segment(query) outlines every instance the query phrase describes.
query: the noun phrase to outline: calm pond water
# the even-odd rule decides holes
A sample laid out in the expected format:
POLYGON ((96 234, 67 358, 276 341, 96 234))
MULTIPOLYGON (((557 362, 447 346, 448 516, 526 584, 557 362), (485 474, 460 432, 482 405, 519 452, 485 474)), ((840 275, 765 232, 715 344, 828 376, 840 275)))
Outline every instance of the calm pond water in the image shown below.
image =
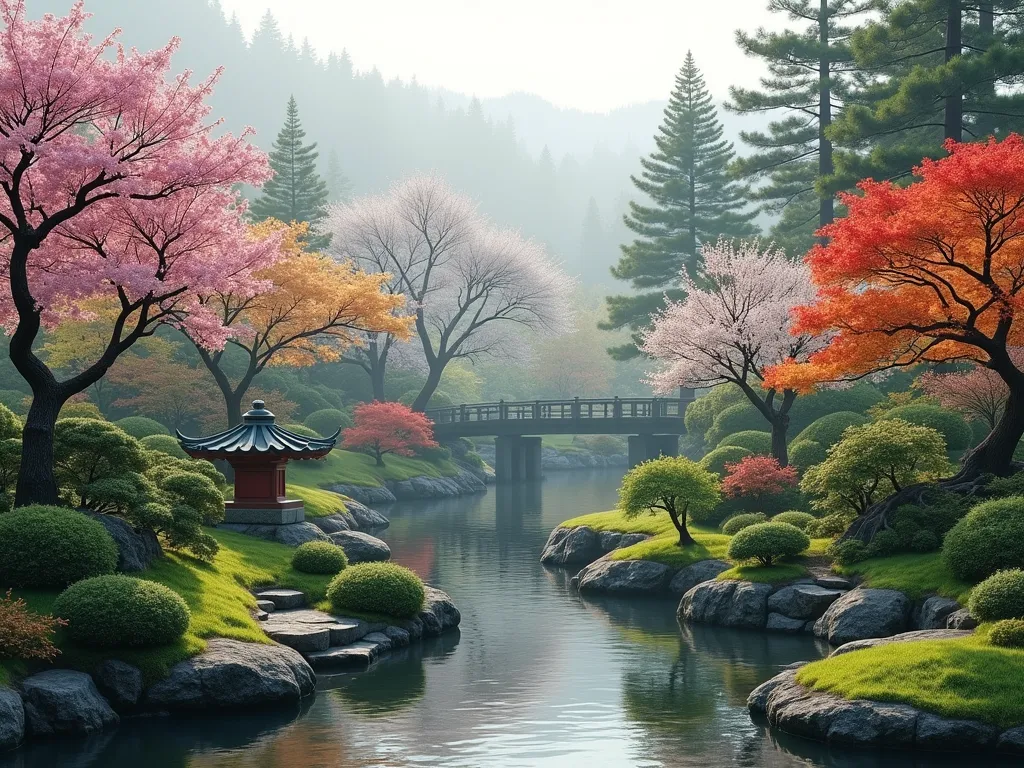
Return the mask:
POLYGON ((634 767, 825 766, 866 768, 963 766, 963 759, 831 750, 801 740, 776 738, 748 718, 744 700, 754 687, 793 661, 819 657, 826 651, 814 639, 699 627, 679 628, 674 619, 674 600, 584 600, 568 588, 568 573, 541 567, 538 557, 549 531, 566 517, 612 507, 620 475, 603 471, 554 473, 542 483, 490 489, 487 495, 440 502, 400 504, 386 510, 393 524, 384 535, 398 560, 451 594, 462 611, 462 630, 387 659, 368 673, 322 678, 315 700, 295 712, 225 717, 128 720, 118 730, 83 741, 44 743, 0 757, 0 768, 340 768, 438 766, 475 768, 508 767, 634 767))

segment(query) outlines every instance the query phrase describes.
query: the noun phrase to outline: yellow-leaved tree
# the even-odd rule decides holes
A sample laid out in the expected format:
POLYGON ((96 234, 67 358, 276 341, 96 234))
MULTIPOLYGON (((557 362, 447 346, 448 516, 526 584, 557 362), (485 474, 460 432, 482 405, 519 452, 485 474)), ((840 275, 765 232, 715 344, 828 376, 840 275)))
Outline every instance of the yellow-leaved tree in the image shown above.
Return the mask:
POLYGON ((390 333, 402 338, 410 337, 412 318, 401 315, 405 297, 384 291, 390 275, 365 273, 350 263, 339 263, 323 255, 306 250, 307 223, 286 225, 270 218, 251 227, 254 238, 261 239, 278 230, 285 229, 281 247, 285 256, 254 276, 267 284, 267 290, 250 297, 213 293, 201 297, 204 304, 215 309, 232 335, 223 350, 211 351, 196 343, 196 349, 224 396, 229 427, 241 423, 242 404, 255 376, 267 366, 305 366, 338 360, 344 349, 361 342, 360 333, 390 333), (233 348, 244 353, 227 361, 225 351, 233 348))

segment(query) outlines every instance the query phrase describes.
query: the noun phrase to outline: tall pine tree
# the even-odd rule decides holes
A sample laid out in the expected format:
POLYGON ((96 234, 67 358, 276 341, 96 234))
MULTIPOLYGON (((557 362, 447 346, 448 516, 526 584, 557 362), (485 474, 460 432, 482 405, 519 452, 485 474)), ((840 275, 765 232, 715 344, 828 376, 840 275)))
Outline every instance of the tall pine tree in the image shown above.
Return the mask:
MULTIPOLYGON (((685 267, 692 275, 698 265, 700 245, 724 237, 745 237, 756 233, 752 221, 756 211, 748 210, 744 187, 731 180, 727 171, 735 156, 732 144, 724 138, 716 107, 692 55, 688 52, 663 115, 664 119, 655 138, 656 150, 641 161, 641 175, 631 177, 634 186, 648 198, 643 202, 632 201, 624 222, 637 237, 631 244, 621 246, 621 258, 611 271, 614 277, 631 283, 638 294, 608 297, 608 319, 601 327, 609 330, 629 327, 637 340, 641 331, 649 325, 651 315, 663 305, 666 292, 671 298, 681 298, 679 275, 685 267)), ((627 359, 640 354, 633 343, 609 350, 616 359, 627 359)))
POLYGON ((273 144, 268 160, 276 175, 263 186, 260 194, 250 205, 250 214, 255 220, 274 218, 286 223, 297 222, 308 222, 310 226, 308 244, 311 249, 321 250, 329 244, 331 235, 320 233, 318 226, 325 216, 330 195, 327 185, 319 175, 316 168, 317 157, 316 143, 303 144, 306 133, 302 128, 295 99, 291 97, 288 103, 285 123, 273 144))
POLYGON ((760 89, 730 88, 731 100, 725 107, 740 114, 773 112, 782 118, 769 123, 766 131, 741 131, 741 139, 756 152, 735 162, 734 169, 741 177, 766 181, 755 190, 755 197, 766 202, 765 209, 780 216, 772 231, 773 239, 795 258, 814 245, 813 231, 833 221, 836 212, 833 191, 822 189, 821 179, 833 176, 833 146, 826 133, 840 104, 852 64, 849 42, 852 31, 848 21, 868 9, 866 0, 769 0, 768 11, 783 14, 800 28, 775 32, 761 28, 751 35, 737 31, 737 44, 749 56, 760 58, 767 64, 768 76, 761 78, 760 89))
POLYGON ((337 151, 333 149, 329 152, 326 183, 328 188, 330 202, 344 202, 350 199, 352 195, 352 186, 350 181, 343 171, 337 151))

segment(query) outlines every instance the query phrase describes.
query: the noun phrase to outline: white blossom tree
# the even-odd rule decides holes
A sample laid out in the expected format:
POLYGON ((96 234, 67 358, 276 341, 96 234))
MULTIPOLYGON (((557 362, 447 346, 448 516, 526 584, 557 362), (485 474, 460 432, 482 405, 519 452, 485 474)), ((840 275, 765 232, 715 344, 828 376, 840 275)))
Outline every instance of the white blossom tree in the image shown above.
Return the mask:
MULTIPOLYGON (((333 236, 332 250, 338 257, 352 259, 365 269, 391 274, 390 289, 404 294, 415 317, 416 338, 426 367, 426 381, 411 407, 423 411, 438 386, 446 366, 454 359, 473 360, 486 355, 514 356, 521 347, 522 328, 558 335, 570 326, 569 297, 572 281, 547 255, 543 247, 512 230, 498 227, 479 214, 474 203, 435 175, 419 175, 400 181, 386 194, 358 199, 332 208, 326 224, 333 236)), ((394 338, 376 336, 355 360, 383 385, 387 356, 397 351, 394 338)))
POLYGON ((788 388, 780 392, 762 386, 765 369, 791 359, 802 361, 823 346, 822 340, 809 335, 792 335, 790 309, 812 302, 816 292, 806 265, 787 260, 783 252, 772 247, 762 250, 757 242, 734 244, 721 240, 702 249, 704 265, 695 279, 682 273, 687 298, 667 304, 643 339, 641 349, 663 365, 649 379, 657 390, 667 392, 679 386, 707 387, 728 382, 739 387, 771 426, 772 453, 782 467, 788 464, 786 435, 796 391, 788 388))

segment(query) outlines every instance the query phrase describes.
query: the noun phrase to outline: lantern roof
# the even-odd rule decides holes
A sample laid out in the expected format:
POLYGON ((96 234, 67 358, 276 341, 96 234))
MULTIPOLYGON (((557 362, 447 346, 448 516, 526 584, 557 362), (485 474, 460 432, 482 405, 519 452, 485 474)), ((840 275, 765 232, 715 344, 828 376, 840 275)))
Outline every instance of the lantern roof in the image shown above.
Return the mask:
POLYGON ((264 400, 253 400, 252 409, 243 415, 242 424, 207 437, 189 437, 176 430, 179 443, 185 452, 197 458, 229 458, 233 456, 250 456, 256 454, 269 454, 285 458, 318 458, 324 456, 335 446, 340 429, 328 438, 316 438, 297 434, 275 424, 275 415, 266 409, 264 400))

